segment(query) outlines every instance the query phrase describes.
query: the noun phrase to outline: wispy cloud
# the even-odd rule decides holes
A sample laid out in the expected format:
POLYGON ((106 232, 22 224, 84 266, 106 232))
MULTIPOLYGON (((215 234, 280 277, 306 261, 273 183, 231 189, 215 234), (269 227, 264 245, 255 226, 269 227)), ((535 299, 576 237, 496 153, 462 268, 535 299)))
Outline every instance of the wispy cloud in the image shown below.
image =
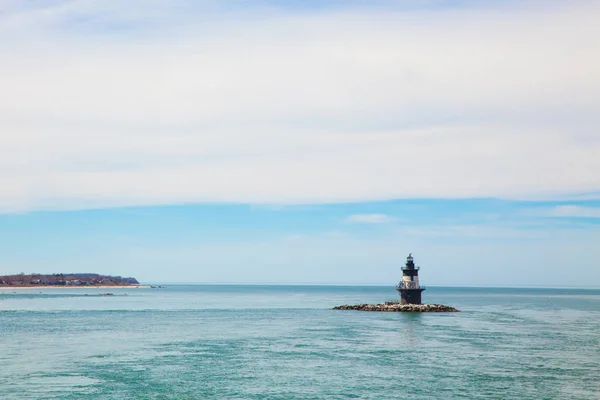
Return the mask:
POLYGON ((574 205, 559 205, 548 211, 547 214, 548 216, 561 217, 568 217, 591 218, 600 218, 600 207, 590 207, 574 205))
POLYGON ((389 223, 395 221, 396 219, 388 215, 384 214, 357 214, 346 217, 346 222, 351 223, 357 223, 376 224, 389 223))
POLYGON ((224 9, 213 2, 136 2, 48 1, 44 7, 19 8, 20 2, 11 2, 0 18, 0 51, 10 55, 0 68, 0 211, 200 202, 241 202, 263 204, 333 203, 401 198, 462 197, 547 198, 600 191, 600 146, 598 109, 600 105, 600 57, 597 48, 599 6, 584 2, 570 2, 545 10, 542 5, 488 10, 484 7, 393 12, 378 7, 295 12, 288 9, 224 9))

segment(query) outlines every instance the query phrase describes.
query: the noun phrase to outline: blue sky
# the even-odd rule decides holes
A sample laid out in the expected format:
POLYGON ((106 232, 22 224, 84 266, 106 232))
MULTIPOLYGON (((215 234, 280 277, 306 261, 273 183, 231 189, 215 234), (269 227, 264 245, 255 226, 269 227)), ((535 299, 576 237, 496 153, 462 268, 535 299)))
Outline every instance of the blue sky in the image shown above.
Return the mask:
POLYGON ((169 282, 176 275, 189 282, 393 284, 406 254, 413 251, 423 268, 423 280, 432 285, 600 286, 600 113, 600 52, 598 47, 600 6, 595 2, 397 1, 99 1, 51 0, 32 2, 0 0, 0 51, 6 55, 0 65, 0 273, 72 271, 133 275, 146 282, 169 282))
POLYGON ((600 239, 600 201, 525 202, 488 199, 444 200, 415 199, 367 203, 289 206, 268 206, 217 204, 135 207, 93 210, 32 212, 0 215, 0 259, 8 272, 98 271, 115 274, 130 274, 148 282, 253 283, 306 283, 389 284, 399 278, 399 269, 407 252, 413 252, 423 268, 422 280, 433 285, 560 286, 594 286, 599 277, 597 244, 600 239), (564 273, 566 265, 571 272, 564 273))

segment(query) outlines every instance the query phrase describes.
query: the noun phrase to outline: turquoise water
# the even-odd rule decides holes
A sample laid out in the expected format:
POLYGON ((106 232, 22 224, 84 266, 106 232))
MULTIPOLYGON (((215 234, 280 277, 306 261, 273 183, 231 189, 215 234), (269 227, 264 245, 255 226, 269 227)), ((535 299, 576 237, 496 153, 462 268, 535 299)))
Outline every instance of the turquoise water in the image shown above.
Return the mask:
POLYGON ((429 288, 424 294, 425 302, 451 305, 461 309, 462 313, 432 314, 374 313, 329 310, 338 304, 388 301, 397 297, 393 287, 205 286, 170 286, 165 289, 111 290, 116 296, 92 295, 108 291, 95 289, 10 291, 0 288, 0 399, 191 399, 202 398, 229 399, 421 399, 482 398, 505 399, 600 399, 600 290, 429 288))

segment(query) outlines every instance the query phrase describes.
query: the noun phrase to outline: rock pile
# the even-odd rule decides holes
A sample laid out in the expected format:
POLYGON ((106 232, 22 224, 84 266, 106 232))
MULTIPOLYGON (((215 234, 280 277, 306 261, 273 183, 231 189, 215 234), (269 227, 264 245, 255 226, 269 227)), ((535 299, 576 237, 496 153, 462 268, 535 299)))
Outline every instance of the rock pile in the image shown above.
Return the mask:
POLYGON ((420 305, 412 304, 403 305, 398 302, 387 302, 379 304, 370 304, 348 305, 343 305, 332 308, 335 310, 346 310, 369 311, 392 312, 456 312, 460 311, 453 307, 439 304, 424 304, 420 305))

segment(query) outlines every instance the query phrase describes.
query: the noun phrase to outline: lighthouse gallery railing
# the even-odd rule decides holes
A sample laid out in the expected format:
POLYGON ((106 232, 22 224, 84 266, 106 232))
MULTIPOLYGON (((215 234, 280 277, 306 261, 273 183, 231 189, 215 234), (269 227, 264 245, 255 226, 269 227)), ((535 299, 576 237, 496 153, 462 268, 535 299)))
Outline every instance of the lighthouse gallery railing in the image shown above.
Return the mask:
POLYGON ((418 285, 417 282, 401 282, 396 285, 396 289, 398 290, 403 289, 421 289, 425 290, 426 288, 426 286, 422 285, 418 285))

